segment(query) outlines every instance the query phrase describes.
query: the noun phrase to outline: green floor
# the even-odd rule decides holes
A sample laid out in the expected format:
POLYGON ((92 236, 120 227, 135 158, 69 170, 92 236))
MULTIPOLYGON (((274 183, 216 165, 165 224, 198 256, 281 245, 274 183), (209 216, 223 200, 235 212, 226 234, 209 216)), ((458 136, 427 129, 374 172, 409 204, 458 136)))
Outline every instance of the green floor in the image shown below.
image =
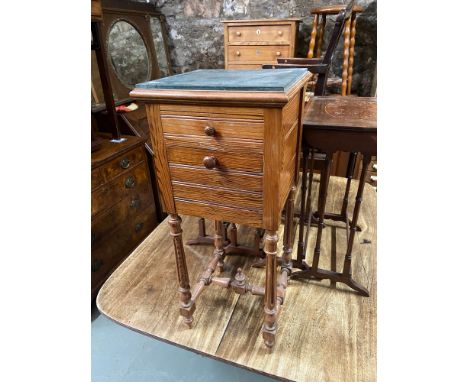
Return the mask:
POLYGON ((203 382, 271 382, 273 379, 200 355, 143 335, 120 326, 99 313, 95 306, 93 306, 91 331, 92 337, 92 382, 145 382, 149 381, 166 382, 172 381, 203 382))

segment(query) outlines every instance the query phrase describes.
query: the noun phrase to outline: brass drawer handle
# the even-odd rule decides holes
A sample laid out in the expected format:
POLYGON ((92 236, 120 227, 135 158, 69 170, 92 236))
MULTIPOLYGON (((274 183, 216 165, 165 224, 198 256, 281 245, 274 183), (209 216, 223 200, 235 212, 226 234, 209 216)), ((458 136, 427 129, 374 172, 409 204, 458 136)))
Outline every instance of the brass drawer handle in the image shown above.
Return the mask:
POLYGON ((204 133, 208 136, 214 136, 216 132, 215 128, 211 126, 206 126, 204 130, 204 133))
POLYGON ((239 31, 237 31, 236 34, 236 36, 241 36, 241 32, 239 31))
POLYGON ((282 36, 283 35, 283 31, 279 30, 278 33, 279 36, 282 36))
POLYGON ((141 231, 144 225, 144 223, 140 222, 141 223, 137 223, 135 226, 135 232, 137 232, 141 231))
POLYGON ((104 262, 100 259, 97 259, 92 263, 91 267, 91 271, 94 272, 98 272, 101 267, 102 267, 103 263, 104 262))
POLYGON ((130 203, 130 207, 133 208, 137 208, 135 209, 139 208, 140 204, 140 199, 138 198, 133 198, 130 203))
POLYGON ((130 160, 126 157, 124 158, 120 161, 120 167, 124 169, 127 169, 130 165, 130 160))
POLYGON ((279 52, 278 50, 276 53, 276 56, 280 56, 281 54, 280 50, 279 52))
POLYGON ((125 181, 125 187, 128 188, 134 188, 136 184, 136 181, 134 177, 133 176, 129 176, 125 181))
POLYGON ((236 55, 239 56, 240 56, 241 52, 240 54, 240 51, 236 51, 236 55))
POLYGON ((218 162, 216 158, 212 156, 206 156, 205 158, 204 156, 203 162, 204 166, 208 169, 212 169, 216 167, 218 164, 218 162))

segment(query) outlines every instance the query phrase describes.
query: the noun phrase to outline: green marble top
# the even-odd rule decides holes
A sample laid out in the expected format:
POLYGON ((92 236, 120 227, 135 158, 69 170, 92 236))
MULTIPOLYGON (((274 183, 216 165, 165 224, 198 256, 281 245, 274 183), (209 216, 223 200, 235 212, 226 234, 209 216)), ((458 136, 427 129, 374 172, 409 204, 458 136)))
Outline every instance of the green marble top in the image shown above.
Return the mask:
POLYGON ((196 90, 213 90, 236 91, 245 91, 282 92, 286 91, 300 79, 308 70, 304 68, 295 68, 291 69, 275 69, 243 70, 207 69, 203 69, 154 80, 138 84, 135 84, 136 88, 155 89, 173 89, 196 90))

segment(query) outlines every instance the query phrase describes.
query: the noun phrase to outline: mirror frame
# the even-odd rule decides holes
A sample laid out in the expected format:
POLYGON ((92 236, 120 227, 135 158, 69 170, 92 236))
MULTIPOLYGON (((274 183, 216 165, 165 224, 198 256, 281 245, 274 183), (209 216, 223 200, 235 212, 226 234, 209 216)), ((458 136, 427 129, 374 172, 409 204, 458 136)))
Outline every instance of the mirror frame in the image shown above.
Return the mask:
POLYGON ((167 33, 165 16, 156 10, 154 6, 148 3, 141 3, 124 0, 103 0, 102 4, 103 14, 103 24, 102 31, 104 38, 104 46, 105 54, 108 64, 111 81, 114 92, 118 99, 122 99, 129 98, 129 93, 133 88, 122 82, 115 71, 108 49, 108 44, 109 34, 114 24, 120 21, 126 22, 133 26, 140 35, 145 45, 148 57, 149 75, 149 79, 156 79, 161 77, 156 51, 151 30, 151 16, 160 20, 162 36, 169 75, 173 74, 170 58, 167 40, 167 33))

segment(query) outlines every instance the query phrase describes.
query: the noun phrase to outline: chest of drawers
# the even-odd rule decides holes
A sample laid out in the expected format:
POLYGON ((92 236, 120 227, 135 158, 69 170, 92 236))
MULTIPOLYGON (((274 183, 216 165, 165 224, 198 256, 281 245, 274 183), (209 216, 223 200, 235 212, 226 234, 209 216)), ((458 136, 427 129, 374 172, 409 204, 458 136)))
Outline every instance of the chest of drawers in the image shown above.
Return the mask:
POLYGON ((288 276, 291 270, 293 202, 298 173, 299 150, 302 130, 302 114, 306 84, 312 75, 306 69, 279 70, 200 70, 137 85, 130 95, 145 102, 155 156, 154 160, 163 207, 170 215, 168 219, 173 237, 180 297, 180 312, 186 324, 192 326, 195 300, 205 287, 211 284, 232 288, 239 294, 248 292, 265 297, 265 318, 262 332, 266 346, 270 348, 274 345, 277 312, 284 299, 288 276), (223 270, 225 254, 223 244, 223 221, 249 225, 265 229, 266 276, 264 286, 249 285, 240 269, 235 278, 214 276, 215 269, 223 270), (193 289, 190 288, 178 214, 191 215, 215 220, 214 253, 205 270, 193 289), (280 276, 277 281, 276 253, 281 212, 286 203, 287 209, 283 257, 280 276))
POLYGON ((262 64, 275 64, 277 58, 281 58, 294 57, 297 30, 300 19, 296 18, 289 18, 285 19, 247 20, 229 20, 223 21, 224 29, 225 69, 260 69, 262 64))
POLYGON ((157 224, 154 199, 151 187, 146 155, 144 151, 144 140, 129 135, 124 143, 111 143, 108 136, 103 139, 102 147, 92 154, 91 187, 91 233, 92 237, 91 264, 91 289, 92 297, 96 295, 99 288, 113 270, 152 230, 157 224))

